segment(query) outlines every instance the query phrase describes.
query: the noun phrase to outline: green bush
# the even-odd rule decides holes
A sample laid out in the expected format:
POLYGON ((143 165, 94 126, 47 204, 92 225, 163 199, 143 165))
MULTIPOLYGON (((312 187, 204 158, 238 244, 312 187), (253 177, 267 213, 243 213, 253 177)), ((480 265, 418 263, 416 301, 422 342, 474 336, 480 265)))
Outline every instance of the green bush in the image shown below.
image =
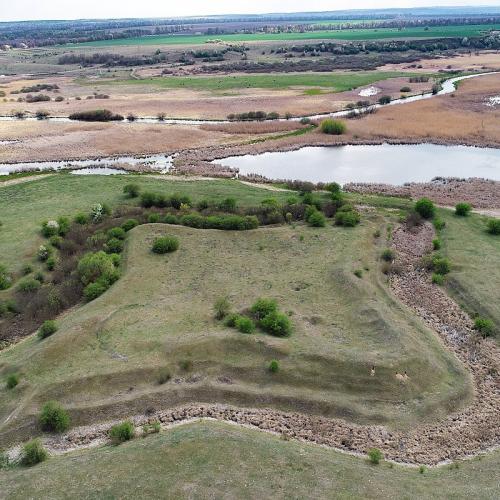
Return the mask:
POLYGON ((130 440, 135 436, 135 429, 133 423, 129 421, 126 421, 119 424, 112 426, 109 433, 112 441, 117 444, 130 440))
POLYGON ((150 208, 156 205, 157 201, 157 196, 155 193, 149 192, 145 192, 141 194, 140 203, 144 208, 150 208))
POLYGON ((449 273, 451 269, 451 265, 450 260, 446 258, 439 255, 434 255, 432 258, 431 265, 432 263, 432 269, 437 273, 443 275, 445 275, 449 273))
POLYGON ((42 462, 47 459, 48 455, 41 442, 38 438, 34 440, 30 441, 24 445, 21 457, 21 464, 25 466, 32 466, 42 462))
POLYGON ((415 211, 422 217, 426 219, 432 219, 435 215, 436 210, 433 202, 426 198, 421 198, 416 202, 415 207, 415 211))
POLYGON ((102 282, 111 282, 111 285, 116 279, 116 268, 114 262, 114 257, 102 251, 94 253, 88 253, 83 256, 78 263, 77 270, 81 280, 84 285, 103 279, 102 282))
POLYGON ((45 245, 41 245, 38 250, 37 253, 37 258, 39 261, 44 262, 49 258, 52 252, 52 250, 46 246, 45 245))
POLYGON ((387 262, 392 262, 394 259, 394 253, 392 249, 387 248, 387 249, 384 250, 381 255, 382 260, 386 261, 387 262))
POLYGON ((135 219, 129 219, 122 224, 121 228, 126 232, 130 231, 130 230, 139 225, 139 222, 135 219))
POLYGON ((169 205, 178 210, 181 208, 181 205, 185 205, 190 206, 192 205, 191 199, 187 195, 183 195, 178 193, 175 193, 169 197, 169 205))
POLYGON ((64 241, 62 236, 56 235, 51 237, 50 237, 49 241, 51 245, 55 248, 61 248, 63 241, 64 241))
POLYGON ((250 310, 252 314, 258 322, 266 316, 271 313, 277 312, 278 308, 277 307, 277 303, 274 299, 259 298, 252 306, 250 310))
POLYGON ((361 218, 359 212, 355 210, 348 206, 342 206, 337 212, 335 216, 335 224, 346 227, 354 227, 360 223, 361 218))
POLYGON ((193 364, 192 360, 188 359, 184 359, 179 362, 179 365, 182 370, 187 372, 192 370, 193 364))
POLYGON ((171 375, 170 371, 166 368, 162 368, 159 372, 157 380, 159 385, 162 385, 166 383, 171 379, 171 375))
POLYGON ((39 330, 38 332, 38 336, 40 339, 44 339, 54 334, 58 329, 56 322, 53 320, 46 320, 42 325, 39 330))
POLYGON ((225 318, 230 312, 231 306, 229 301, 227 297, 222 297, 218 299, 217 299, 214 305, 215 318, 218 320, 221 320, 225 318))
POLYGON ((118 254, 122 252, 124 248, 124 243, 121 239, 115 238, 110 238, 104 246, 104 249, 106 253, 111 254, 118 254))
POLYGON ((40 281, 36 280, 37 279, 27 277, 19 281, 17 288, 20 291, 24 293, 32 293, 36 291, 40 288, 41 284, 40 281))
POLYGON ((164 254, 176 251, 179 246, 179 241, 176 237, 172 236, 166 236, 155 239, 152 248, 152 252, 159 254, 164 254))
POLYGON ((12 280, 11 276, 8 272, 6 267, 4 265, 0 264, 0 290, 4 290, 8 289, 11 285, 12 284, 12 280))
POLYGON ((67 430, 70 426, 70 419, 69 415, 60 404, 54 401, 50 401, 43 405, 39 419, 41 426, 44 431, 61 433, 67 430))
POLYGON ((442 286, 444 283, 444 276, 441 274, 437 273, 433 273, 432 276, 432 283, 442 286))
POLYGON ((230 327, 234 327, 236 326, 236 322, 240 315, 236 313, 230 313, 226 318, 225 323, 224 321, 225 326, 230 327))
POLYGON ((391 96, 385 95, 383 96, 382 96, 378 99, 378 103, 381 105, 386 105, 390 103, 392 99, 391 100, 391 96))
POLYGON ((164 218, 163 222, 167 224, 177 225, 180 223, 179 219, 176 215, 170 214, 166 214, 164 218))
POLYGON ((126 184, 123 189, 123 193, 130 198, 135 198, 139 196, 140 191, 140 187, 139 185, 134 183, 129 183, 131 184, 126 184))
POLYGON ((380 462, 383 458, 383 454, 380 450, 376 448, 373 448, 368 451, 368 457, 371 463, 376 465, 380 463, 380 462))
POLYGON ((126 237, 126 231, 121 227, 113 227, 107 231, 107 236, 109 239, 114 238, 121 240, 124 240, 126 237))
POLYGON ((46 262, 46 267, 48 271, 52 271, 55 269, 57 262, 56 258, 53 256, 52 256, 48 258, 46 262))
POLYGON ((59 234, 59 224, 58 222, 54 220, 49 220, 51 221, 45 221, 42 223, 42 227, 41 231, 43 236, 47 238, 54 236, 59 234))
POLYGON ((153 214, 149 214, 147 219, 148 221, 148 223, 156 223, 160 222, 160 214, 156 213, 151 213, 153 214))
POLYGON ((491 335, 493 332, 494 328, 494 324, 492 320, 480 317, 477 317, 474 321, 474 329, 475 329, 480 332, 483 336, 483 337, 487 337, 491 335))
POLYGON ((284 314, 275 311, 266 315, 259 323, 260 327, 265 331, 274 336, 283 337, 290 335, 292 330, 292 325, 290 319, 284 314))
POLYGON ((87 302, 94 300, 106 292, 109 287, 104 283, 98 281, 98 282, 89 283, 84 289, 84 296, 87 302))
POLYGON ((458 203, 455 207, 455 214, 458 216, 468 216, 472 209, 471 205, 467 203, 458 203))
POLYGON ((69 218, 65 217, 59 217, 57 221, 59 225, 59 227, 58 234, 61 236, 65 236, 69 231, 71 227, 71 224, 69 218))
POLYGON ((321 122, 320 127, 321 132, 325 134, 334 135, 343 135, 346 131, 346 126, 344 122, 336 120, 330 119, 326 119, 321 122))
POLYGON ((227 198, 223 200, 218 204, 218 209, 225 212, 233 212, 236 210, 237 206, 237 202, 235 198, 227 198))
POLYGON ((272 360, 269 364, 269 371, 272 373, 277 373, 279 370, 279 362, 276 360, 272 360))
POLYGON ((248 334, 253 333, 255 330, 255 325, 253 321, 249 318, 245 316, 241 315, 236 318, 235 322, 235 326, 240 332, 248 334))
POLYGON ((496 235, 500 235, 500 219, 489 219, 487 223, 487 231, 491 234, 496 235))
POLYGON ((17 373, 13 373, 9 375, 8 374, 6 381, 6 386, 8 389, 12 389, 16 387, 19 383, 19 376, 17 373))
POLYGON ((326 224, 326 219, 322 212, 316 211, 311 214, 307 220, 307 223, 312 227, 324 227, 326 224))
POLYGON ((333 194, 336 194, 341 192, 341 187, 338 183, 334 182, 326 184, 325 189, 327 191, 328 191, 333 194))
POLYGON ((28 275, 32 273, 34 269, 32 265, 28 264, 24 264, 22 268, 22 274, 24 275, 28 275))
POLYGON ((87 214, 83 213, 78 213, 74 218, 74 222, 78 224, 83 225, 87 224, 89 221, 89 217, 87 214))
POLYGON ((432 243, 433 245, 433 249, 436 250, 440 250, 442 245, 441 246, 441 241, 438 239, 434 239, 432 243))

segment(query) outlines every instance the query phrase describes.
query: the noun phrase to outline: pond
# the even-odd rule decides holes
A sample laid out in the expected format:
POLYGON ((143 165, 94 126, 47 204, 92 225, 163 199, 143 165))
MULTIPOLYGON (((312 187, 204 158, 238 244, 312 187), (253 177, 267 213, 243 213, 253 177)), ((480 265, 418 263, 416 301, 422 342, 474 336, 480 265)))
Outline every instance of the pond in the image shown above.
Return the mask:
POLYGON ((468 146, 444 146, 427 144, 415 145, 395 145, 383 144, 372 146, 307 147, 295 151, 285 152, 277 152, 226 158, 214 162, 238 169, 241 175, 258 174, 271 179, 292 179, 316 182, 328 182, 335 181, 341 184, 352 182, 383 183, 399 185, 409 182, 427 182, 436 177, 457 177, 461 178, 478 177, 500 181, 500 149, 467 147, 468 146))

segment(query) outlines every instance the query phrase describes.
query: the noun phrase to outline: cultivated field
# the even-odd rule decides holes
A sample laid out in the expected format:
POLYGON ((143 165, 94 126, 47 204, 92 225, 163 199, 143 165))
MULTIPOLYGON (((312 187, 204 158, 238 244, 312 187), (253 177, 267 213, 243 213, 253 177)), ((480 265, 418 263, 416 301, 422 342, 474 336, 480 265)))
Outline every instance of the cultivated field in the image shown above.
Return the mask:
POLYGON ((355 29, 343 30, 284 33, 234 34, 226 34, 209 36, 203 35, 183 35, 151 36, 127 39, 120 39, 89 42, 67 46, 70 48, 86 46, 87 47, 105 47, 121 45, 189 45, 202 44, 215 39, 227 42, 257 42, 275 40, 370 40, 407 38, 433 38, 454 37, 477 36, 489 30, 500 30, 500 25, 493 24, 491 25, 477 25, 443 26, 431 28, 424 27, 406 28, 401 30, 388 28, 372 29, 355 29))

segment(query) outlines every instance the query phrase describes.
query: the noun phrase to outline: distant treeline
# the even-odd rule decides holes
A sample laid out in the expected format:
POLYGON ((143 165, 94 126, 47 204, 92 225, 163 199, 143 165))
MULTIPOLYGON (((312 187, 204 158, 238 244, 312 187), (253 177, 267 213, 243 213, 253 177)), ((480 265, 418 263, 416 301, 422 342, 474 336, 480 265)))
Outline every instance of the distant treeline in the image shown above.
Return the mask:
POLYGON ((395 28, 400 29, 427 26, 432 27, 475 24, 480 25, 500 23, 500 18, 498 14, 462 17, 453 16, 424 18, 397 18, 385 15, 371 16, 367 13, 366 16, 336 16, 324 17, 317 15, 295 17, 290 15, 276 16, 250 16, 191 19, 144 19, 92 21, 59 21, 4 23, 0 24, 0 45, 9 45, 15 47, 23 47, 45 46, 117 39, 124 39, 144 36, 182 33, 191 34, 195 33, 212 34, 279 32, 303 32, 321 30, 331 30, 367 28, 395 28), (341 21, 334 24, 317 24, 317 22, 327 19, 341 21), (250 27, 246 24, 238 26, 238 23, 250 23, 250 27))

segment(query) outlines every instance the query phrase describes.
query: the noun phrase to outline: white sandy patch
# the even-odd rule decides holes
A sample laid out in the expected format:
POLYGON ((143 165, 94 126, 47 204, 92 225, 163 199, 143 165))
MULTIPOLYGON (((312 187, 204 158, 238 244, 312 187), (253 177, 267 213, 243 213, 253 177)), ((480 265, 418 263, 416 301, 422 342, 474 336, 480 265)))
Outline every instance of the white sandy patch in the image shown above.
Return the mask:
POLYGON ((381 89, 380 89, 376 87, 372 86, 361 90, 358 95, 364 97, 368 97, 376 95, 381 92, 381 89))
POLYGON ((499 106, 500 104, 500 95, 496 96, 494 96, 489 98, 485 104, 488 106, 492 107, 499 106))

